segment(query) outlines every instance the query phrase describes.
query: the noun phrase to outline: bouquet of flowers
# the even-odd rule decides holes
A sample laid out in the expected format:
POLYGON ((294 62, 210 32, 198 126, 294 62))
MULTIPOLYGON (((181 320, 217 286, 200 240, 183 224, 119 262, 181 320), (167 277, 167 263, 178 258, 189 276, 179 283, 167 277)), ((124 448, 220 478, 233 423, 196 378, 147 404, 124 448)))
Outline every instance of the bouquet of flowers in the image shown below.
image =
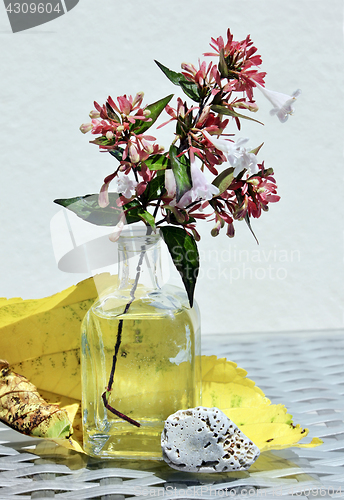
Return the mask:
POLYGON ((268 211, 268 205, 279 200, 272 168, 268 168, 258 157, 262 145, 252 148, 247 145, 248 139, 234 139, 234 133, 226 131, 235 124, 239 131, 243 119, 257 121, 246 113, 257 113, 258 109, 253 93, 257 88, 274 105, 271 111, 283 123, 293 111, 293 104, 300 91, 290 96, 266 89, 264 84, 265 72, 260 71, 261 58, 248 35, 244 41, 236 42, 228 29, 226 42, 221 36, 210 41, 211 51, 203 55, 216 58, 216 62, 199 61, 198 66, 183 62, 181 72, 175 72, 156 61, 158 66, 173 84, 179 86, 187 97, 193 101, 191 105, 179 97, 175 109, 170 104, 173 94, 148 105, 143 105, 143 92, 137 93, 135 97, 125 95, 117 97, 117 102, 109 96, 104 106, 94 102, 95 109, 90 113, 91 122, 83 124, 79 129, 84 133, 90 132, 96 136, 92 143, 113 156, 117 162, 113 171, 105 178, 99 194, 54 201, 70 209, 85 220, 98 225, 116 226, 110 239, 117 241, 124 225, 143 221, 149 233, 160 228, 175 265, 181 275, 191 306, 199 267, 199 261, 196 243, 200 238, 196 225, 198 218, 212 221, 211 236, 216 237, 222 228, 226 227, 226 234, 231 238, 235 234, 234 221, 244 220, 252 232, 250 220, 261 216, 262 211, 268 211), (175 134, 168 150, 164 150, 148 132, 164 110, 170 118, 157 128, 175 121, 175 134))

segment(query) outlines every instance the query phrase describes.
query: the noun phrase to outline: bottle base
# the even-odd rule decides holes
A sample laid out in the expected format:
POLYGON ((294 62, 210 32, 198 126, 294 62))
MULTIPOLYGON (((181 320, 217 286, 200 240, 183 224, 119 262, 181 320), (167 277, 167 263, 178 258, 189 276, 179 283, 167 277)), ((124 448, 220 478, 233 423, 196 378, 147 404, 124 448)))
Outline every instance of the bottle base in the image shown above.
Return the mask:
POLYGON ((84 429, 84 451, 91 456, 99 458, 120 459, 147 459, 162 460, 161 441, 161 436, 164 426, 164 422, 140 421, 141 427, 135 427, 125 422, 120 422, 113 424, 111 430, 101 432, 95 429, 84 429))

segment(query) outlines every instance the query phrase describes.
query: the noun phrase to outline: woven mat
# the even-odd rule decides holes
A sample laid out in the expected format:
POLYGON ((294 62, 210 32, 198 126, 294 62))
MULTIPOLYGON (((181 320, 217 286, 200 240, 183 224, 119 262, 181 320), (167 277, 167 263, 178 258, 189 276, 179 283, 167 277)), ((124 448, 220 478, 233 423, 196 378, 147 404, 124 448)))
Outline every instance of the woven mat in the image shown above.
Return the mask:
POLYGON ((249 378, 255 380, 272 402, 285 404, 297 423, 309 428, 310 432, 306 439, 318 435, 325 443, 320 447, 308 449, 292 449, 263 453, 249 471, 218 474, 188 474, 172 470, 164 462, 152 461, 140 461, 98 460, 82 456, 73 452, 62 451, 53 444, 24 437, 4 426, 0 426, 0 500, 38 498, 112 500, 162 498, 167 500, 171 499, 264 498, 280 497, 284 499, 307 498, 344 498, 344 332, 324 332, 245 336, 240 337, 220 335, 204 336, 202 354, 214 354, 231 360, 247 370, 249 378))

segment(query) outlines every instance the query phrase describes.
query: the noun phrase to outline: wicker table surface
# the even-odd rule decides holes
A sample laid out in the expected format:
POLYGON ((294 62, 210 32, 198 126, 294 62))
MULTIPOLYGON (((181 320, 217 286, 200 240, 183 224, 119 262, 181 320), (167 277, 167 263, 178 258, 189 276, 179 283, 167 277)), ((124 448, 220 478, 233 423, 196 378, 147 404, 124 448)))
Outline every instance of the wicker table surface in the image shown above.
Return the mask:
POLYGON ((335 331, 288 334, 228 336, 222 335, 204 336, 202 348, 203 354, 212 354, 232 360, 247 370, 248 374, 274 403, 284 403, 294 418, 294 422, 299 423, 310 431, 305 441, 309 442, 311 437, 321 437, 325 443, 320 447, 305 449, 294 448, 263 453, 249 471, 218 474, 188 474, 172 470, 164 462, 150 461, 140 461, 98 460, 62 449, 53 443, 27 438, 1 425, 0 430, 0 499, 52 498, 78 500, 91 499, 122 500, 129 498, 144 500, 151 498, 181 499, 251 498, 280 497, 284 499, 301 497, 344 498, 344 332, 335 331))

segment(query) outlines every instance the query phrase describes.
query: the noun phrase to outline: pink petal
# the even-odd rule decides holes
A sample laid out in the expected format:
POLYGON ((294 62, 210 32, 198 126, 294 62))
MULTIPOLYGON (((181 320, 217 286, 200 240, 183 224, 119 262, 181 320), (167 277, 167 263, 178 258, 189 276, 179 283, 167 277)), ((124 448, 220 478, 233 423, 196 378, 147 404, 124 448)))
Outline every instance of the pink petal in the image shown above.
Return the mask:
POLYGON ((110 241, 115 242, 119 239, 120 236, 124 226, 124 221, 122 220, 121 219, 115 228, 114 231, 109 237, 110 241))
POLYGON ((109 183, 106 183, 102 185, 99 195, 98 199, 98 203, 101 208, 104 208, 108 206, 109 204, 108 191, 109 183))

